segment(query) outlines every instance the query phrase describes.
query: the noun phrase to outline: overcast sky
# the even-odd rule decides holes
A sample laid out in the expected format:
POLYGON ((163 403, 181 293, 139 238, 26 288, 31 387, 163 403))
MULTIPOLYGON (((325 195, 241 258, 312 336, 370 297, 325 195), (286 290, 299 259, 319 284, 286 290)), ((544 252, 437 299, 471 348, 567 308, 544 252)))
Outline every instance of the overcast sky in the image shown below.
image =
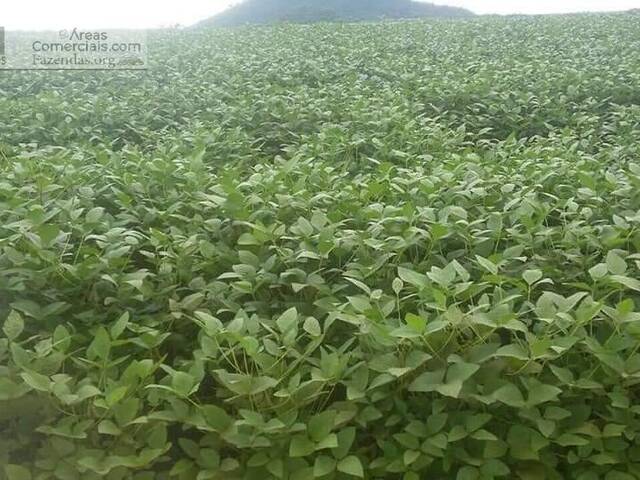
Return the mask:
MULTIPOLYGON (((0 18, 0 25, 8 29, 57 29, 74 27, 91 28, 150 28, 175 24, 189 25, 223 10, 238 0, 66 0, 3 0, 0 18)), ((488 13, 506 14, 511 13, 561 13, 579 11, 614 11, 640 7, 640 0, 432 0, 436 3, 463 6, 481 14, 488 13)))

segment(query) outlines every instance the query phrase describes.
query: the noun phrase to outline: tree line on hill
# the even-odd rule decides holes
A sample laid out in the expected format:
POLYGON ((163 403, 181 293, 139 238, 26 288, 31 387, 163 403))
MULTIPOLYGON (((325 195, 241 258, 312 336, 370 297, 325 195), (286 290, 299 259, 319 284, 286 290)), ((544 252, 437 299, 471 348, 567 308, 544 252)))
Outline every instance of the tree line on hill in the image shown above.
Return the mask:
POLYGON ((357 21, 429 17, 446 18, 459 18, 470 17, 474 15, 471 11, 461 8, 407 0, 246 0, 221 13, 200 23, 199 26, 227 26, 247 24, 263 24, 283 22, 304 23, 323 21, 357 21))

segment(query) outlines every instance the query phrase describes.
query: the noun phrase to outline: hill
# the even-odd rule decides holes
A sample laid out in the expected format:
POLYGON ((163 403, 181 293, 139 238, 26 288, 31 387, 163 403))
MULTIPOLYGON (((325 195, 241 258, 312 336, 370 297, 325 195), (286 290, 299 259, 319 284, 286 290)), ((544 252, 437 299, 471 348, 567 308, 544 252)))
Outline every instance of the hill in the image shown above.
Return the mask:
POLYGON ((223 12, 198 24, 200 26, 226 26, 246 24, 264 24, 281 22, 306 23, 321 21, 360 21, 369 20, 431 17, 457 18, 474 16, 473 12, 462 8, 443 6, 409 0, 255 0, 246 0, 223 12))

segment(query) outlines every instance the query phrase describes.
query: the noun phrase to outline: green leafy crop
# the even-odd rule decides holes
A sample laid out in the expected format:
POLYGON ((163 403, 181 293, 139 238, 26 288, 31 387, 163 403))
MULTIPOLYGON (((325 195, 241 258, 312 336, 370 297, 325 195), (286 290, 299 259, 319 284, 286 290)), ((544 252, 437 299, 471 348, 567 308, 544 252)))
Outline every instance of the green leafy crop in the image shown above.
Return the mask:
POLYGON ((1 480, 403 479, 521 479, 630 480, 640 478, 640 23, 633 14, 354 24, 327 24, 152 33, 150 72, 3 72, 0 81, 0 476, 1 480))

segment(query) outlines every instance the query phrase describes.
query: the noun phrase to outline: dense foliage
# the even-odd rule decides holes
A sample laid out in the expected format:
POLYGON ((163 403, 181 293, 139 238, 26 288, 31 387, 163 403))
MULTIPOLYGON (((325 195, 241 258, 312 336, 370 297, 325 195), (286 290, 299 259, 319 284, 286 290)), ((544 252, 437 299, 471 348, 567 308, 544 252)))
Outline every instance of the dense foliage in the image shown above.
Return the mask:
POLYGON ((323 21, 352 21, 430 17, 437 17, 456 18, 473 16, 473 13, 466 9, 411 0, 245 0, 240 3, 207 20, 203 21, 201 25, 222 25, 226 26, 248 24, 261 24, 279 22, 300 22, 305 23, 323 21))
POLYGON ((640 23, 636 15, 617 15, 255 28, 161 33, 152 38, 152 69, 147 73, 3 72, 0 83, 0 478, 11 480, 294 479, 640 479, 640 23))

